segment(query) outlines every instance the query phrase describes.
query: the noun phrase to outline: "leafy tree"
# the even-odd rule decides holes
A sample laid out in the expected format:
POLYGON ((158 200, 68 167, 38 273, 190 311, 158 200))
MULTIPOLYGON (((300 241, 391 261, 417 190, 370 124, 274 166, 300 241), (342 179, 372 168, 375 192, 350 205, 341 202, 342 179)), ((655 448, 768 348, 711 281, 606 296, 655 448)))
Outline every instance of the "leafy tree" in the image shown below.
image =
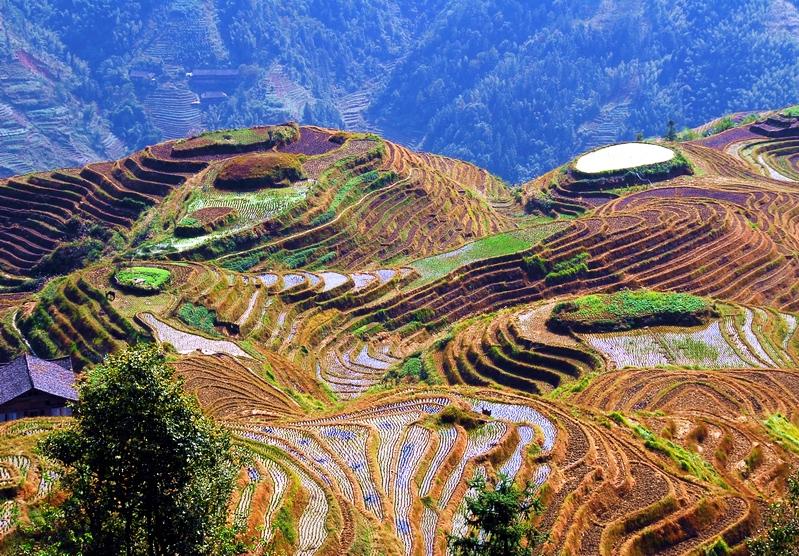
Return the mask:
POLYGON ((152 347, 139 347, 106 357, 104 363, 91 370, 80 386, 74 425, 49 436, 40 447, 44 453, 62 463, 67 469, 64 485, 70 493, 64 504, 46 517, 26 549, 29 554, 140 555, 176 555, 233 554, 241 551, 226 524, 227 506, 236 470, 231 453, 229 436, 200 412, 195 400, 184 393, 161 353, 152 347))
POLYGON ((799 472, 788 479, 788 491, 784 500, 771 505, 766 516, 764 532, 760 535, 748 541, 747 545, 751 556, 799 556, 799 472))
POLYGON ((666 139, 670 141, 675 141, 677 138, 676 125, 674 120, 669 120, 667 124, 666 139))
POLYGON ((455 556, 530 556, 537 553, 536 548, 545 541, 547 535, 534 527, 530 517, 543 511, 543 505, 536 493, 536 486, 530 482, 521 490, 507 476, 500 474, 493 489, 489 488, 484 477, 478 476, 468 482, 469 486, 476 490, 476 495, 467 498, 467 531, 461 536, 449 536, 449 548, 455 556))

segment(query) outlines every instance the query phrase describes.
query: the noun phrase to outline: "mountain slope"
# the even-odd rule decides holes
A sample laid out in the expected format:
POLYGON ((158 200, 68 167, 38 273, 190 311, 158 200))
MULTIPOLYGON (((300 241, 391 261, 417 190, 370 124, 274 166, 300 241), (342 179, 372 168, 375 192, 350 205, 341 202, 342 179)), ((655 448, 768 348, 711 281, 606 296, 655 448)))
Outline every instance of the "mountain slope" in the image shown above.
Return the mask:
MULTIPOLYGON (((42 357, 70 356, 77 369, 87 370, 106 354, 142 340, 160 343, 202 408, 229 429, 242 453, 248 454, 230 501, 231 515, 260 555, 273 552, 322 554, 367 553, 445 555, 447 535, 466 530, 467 478, 502 474, 537 485, 547 509, 536 521, 548 534, 544 554, 695 554, 727 547, 738 551, 763 523, 762 506, 785 494, 787 474, 799 463, 799 335, 799 226, 799 114, 791 109, 704 127, 710 134, 692 141, 625 144, 596 149, 514 191, 487 171, 458 160, 414 151, 374 135, 292 124, 214 132, 158 143, 117 161, 10 178, 0 185, 4 207, 0 259, 5 271, 0 294, 0 357, 5 361, 28 349, 42 357)), ((0 465, 20 486, 2 506, 3 515, 29 515, 55 486, 47 465, 21 437, 64 423, 64 418, 19 420, 0 429, 0 465)))
POLYGON ((335 5, 309 0, 288 4, 271 1, 237 2, 232 0, 125 3, 8 0, 4 5, 1 67, 11 80, 0 94, 0 101, 12 111, 7 137, 27 137, 28 151, 8 139, 4 175, 116 158, 157 141, 178 138, 205 129, 261 125, 290 119, 317 125, 381 132, 389 139, 478 164, 510 181, 526 180, 564 162, 582 150, 622 138, 663 133, 668 120, 690 127, 732 111, 755 110, 794 103, 799 93, 794 77, 797 68, 796 5, 788 0, 748 0, 744 2, 597 0, 563 3, 552 0, 536 3, 456 0, 428 2, 378 2, 359 0, 335 5))

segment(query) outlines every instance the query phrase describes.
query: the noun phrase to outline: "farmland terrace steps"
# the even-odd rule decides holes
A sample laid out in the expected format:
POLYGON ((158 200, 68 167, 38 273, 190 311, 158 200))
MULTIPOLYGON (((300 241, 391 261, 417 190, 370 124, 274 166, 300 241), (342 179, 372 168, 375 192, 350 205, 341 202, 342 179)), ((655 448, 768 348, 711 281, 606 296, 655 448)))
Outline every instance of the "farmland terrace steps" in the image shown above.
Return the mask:
MULTIPOLYGON (((736 302, 756 304, 762 298, 775 299, 781 308, 791 311, 799 307, 793 294, 798 268, 790 253, 796 240, 781 227, 755 227, 736 207, 746 208, 754 199, 755 193, 722 193, 724 201, 705 196, 701 190, 689 190, 686 197, 680 197, 681 188, 658 188, 633 194, 603 206, 595 217, 576 220, 532 250, 553 263, 565 260, 584 252, 588 254, 588 272, 573 282, 561 285, 549 284, 528 274, 522 262, 526 252, 474 262, 457 270, 457 280, 449 276, 409 292, 400 299, 385 301, 369 309, 382 309, 403 324, 402 316, 422 308, 434 310, 436 318, 454 322, 464 316, 498 308, 509 301, 520 304, 571 291, 607 288, 621 283, 658 289, 679 288, 736 302), (720 261, 712 273, 706 273, 705 259, 720 261)), ((791 204, 772 207, 780 221, 795 213, 791 204)))
POLYGON ((779 489, 780 469, 788 462, 795 460, 796 454, 770 439, 764 427, 741 427, 741 421, 757 423, 771 415, 791 412, 799 397, 799 384, 789 371, 740 370, 704 371, 626 370, 600 377, 575 397, 575 402, 584 406, 590 405, 606 411, 636 411, 644 424, 653 431, 672 429, 671 441, 704 455, 722 477, 739 491, 768 496, 779 489), (747 464, 746 459, 756 447, 763 453, 757 464, 747 464))
MULTIPOLYGON (((540 427, 546 437, 537 440, 547 452, 555 445, 554 427, 544 415, 518 398, 490 400, 423 391, 411 396, 394 396, 363 409, 316 419, 264 424, 230 423, 236 435, 251 442, 255 451, 260 444, 277 448, 292 465, 302 465, 312 480, 334 494, 340 503, 383 520, 398 538, 406 554, 428 553, 443 554, 443 543, 431 535, 436 531, 450 531, 452 518, 467 492, 462 478, 471 475, 478 466, 500 465, 513 455, 522 436, 514 432, 517 427, 540 427), (495 410, 499 420, 492 420, 478 430, 470 431, 451 425, 433 430, 419 425, 422 420, 433 418, 445 407, 453 404, 468 407, 486 405, 495 410), (439 512, 432 523, 418 519, 425 511, 423 496, 430 496, 439 502, 439 512), (432 541, 434 550, 425 549, 432 541)), ((548 468, 522 457, 519 474, 547 476, 548 468)), ((305 527, 319 527, 309 521, 305 527)), ((277 464, 285 465, 282 457, 277 464)))
POLYGON ((797 368, 797 361, 791 346, 795 341, 794 316, 769 310, 743 307, 737 308, 733 314, 699 327, 683 328, 661 328, 657 327, 628 332, 617 332, 581 335, 585 342, 606 356, 617 368, 630 367, 652 367, 673 365, 687 367, 718 368, 797 368))
POLYGON ((379 168, 397 173, 398 179, 392 183, 366 193, 353 204, 347 206, 330 221, 315 228, 305 230, 277 240, 270 245, 271 249, 286 249, 294 253, 312 250, 316 253, 334 253, 336 268, 353 268, 372 261, 387 261, 402 257, 421 256, 451 249, 471 240, 513 227, 508 217, 493 209, 486 196, 493 198, 503 196, 504 186, 494 178, 464 163, 448 159, 435 163, 448 171, 443 172, 429 165, 425 157, 386 142, 387 155, 379 168))
POLYGON ((452 384, 484 385, 494 383, 537 394, 544 393, 558 387, 563 381, 577 379, 599 367, 599 361, 596 356, 578 347, 534 342, 521 335, 510 314, 494 318, 490 323, 480 322, 460 333, 446 346, 442 359, 442 372, 452 384))
POLYGON ((67 224, 74 216, 86 222, 123 230, 130 229, 143 209, 156 203, 186 179, 186 175, 148 169, 142 166, 146 158, 135 154, 117 163, 91 164, 80 170, 65 170, 8 179, 0 185, 0 199, 4 208, 0 209, 0 218, 4 221, 3 232, 0 236, 0 260, 12 272, 26 272, 32 269, 61 242, 69 240, 67 224))

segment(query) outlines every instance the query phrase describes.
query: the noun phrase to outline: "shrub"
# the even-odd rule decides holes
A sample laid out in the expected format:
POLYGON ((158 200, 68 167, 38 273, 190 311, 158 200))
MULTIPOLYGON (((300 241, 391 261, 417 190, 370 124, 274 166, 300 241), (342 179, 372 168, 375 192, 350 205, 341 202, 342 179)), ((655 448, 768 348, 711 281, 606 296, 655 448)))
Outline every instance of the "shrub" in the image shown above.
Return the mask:
POLYGON ((549 261, 539 255, 538 254, 523 258, 523 267, 530 277, 534 279, 539 278, 543 278, 549 271, 549 261))
POLYGON ((473 430, 485 424, 486 420, 475 413, 467 411, 453 405, 449 405, 440 412, 436 419, 436 423, 440 426, 444 426, 457 424, 467 430, 473 430))
POLYGON ((410 380, 415 382, 420 381, 427 381, 429 377, 429 373, 420 357, 410 357, 401 366, 395 367, 388 371, 383 378, 383 381, 393 383, 410 380))
POLYGON ((44 275, 65 274, 83 266, 88 263, 95 261, 100 257, 104 246, 102 242, 94 238, 87 238, 80 240, 59 245, 36 265, 33 270, 35 274, 44 275))
POLYGON ((583 252, 570 258, 550 266, 550 270, 545 276, 545 281, 547 285, 554 285, 568 282, 588 272, 587 262, 589 258, 589 253, 583 252))
POLYGON ((257 264, 262 260, 262 256, 256 252, 248 255, 234 258, 223 262, 222 267, 229 270, 233 270, 239 272, 245 272, 257 264))
POLYGON ((430 322, 435 316, 434 310, 428 307, 424 307, 411 312, 411 320, 422 323, 430 322))
POLYGON ((525 212, 530 213, 538 211, 544 214, 548 214, 552 213, 554 206, 554 202, 552 196, 548 191, 538 190, 533 193, 527 200, 525 206, 525 212))
POLYGON ((314 227, 322 225, 327 223, 331 221, 335 216, 335 210, 327 210, 314 218, 309 224, 314 227))

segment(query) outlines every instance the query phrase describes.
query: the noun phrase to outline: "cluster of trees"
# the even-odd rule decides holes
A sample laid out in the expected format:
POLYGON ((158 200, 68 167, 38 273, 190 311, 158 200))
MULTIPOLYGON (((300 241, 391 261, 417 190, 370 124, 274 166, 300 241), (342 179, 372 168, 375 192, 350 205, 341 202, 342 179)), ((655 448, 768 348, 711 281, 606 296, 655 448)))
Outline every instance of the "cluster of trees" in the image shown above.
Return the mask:
POLYGON ((169 5, 153 0, 10 0, 6 24, 27 42, 26 49, 62 60, 73 72, 63 86, 82 103, 95 103, 116 134, 132 149, 158 139, 128 74, 131 68, 163 67, 163 60, 152 59, 151 44, 163 19, 201 28, 204 36, 213 36, 213 47, 197 47, 190 34, 175 34, 171 65, 245 68, 246 77, 226 102, 208 112, 207 123, 211 128, 250 125, 286 116, 281 106, 269 101, 262 80, 274 62, 282 65, 290 77, 307 88, 315 99, 302 114, 304 121, 326 125, 342 125, 335 99, 376 82, 369 117, 396 139, 421 143, 425 149, 466 159, 486 167, 513 182, 539 174, 569 159, 597 138, 590 124, 596 124, 603 106, 624 103, 609 130, 617 139, 664 133, 666 121, 673 120, 679 128, 696 125, 729 112, 780 107, 794 102, 799 94, 799 38, 789 25, 797 7, 782 0, 726 0, 578 1, 544 0, 531 4, 522 0, 348 0, 334 3, 312 0, 287 3, 276 0, 220 0, 169 5))
POLYGON ((580 126, 597 118, 602 105, 629 100, 627 116, 619 122, 617 138, 632 139, 639 131, 647 135, 663 135, 668 120, 673 119, 679 128, 697 125, 729 112, 775 108, 794 103, 799 94, 799 84, 794 77, 799 69, 799 36, 780 25, 786 18, 787 3, 765 0, 704 2, 697 0, 655 0, 648 2, 563 2, 552 0, 537 2, 481 0, 450 1, 448 17, 436 20, 422 41, 395 71, 391 81, 371 110, 372 116, 390 132, 416 131, 416 137, 425 137, 423 148, 475 161, 510 180, 520 180, 543 173, 579 152, 591 137, 580 132, 580 126))

